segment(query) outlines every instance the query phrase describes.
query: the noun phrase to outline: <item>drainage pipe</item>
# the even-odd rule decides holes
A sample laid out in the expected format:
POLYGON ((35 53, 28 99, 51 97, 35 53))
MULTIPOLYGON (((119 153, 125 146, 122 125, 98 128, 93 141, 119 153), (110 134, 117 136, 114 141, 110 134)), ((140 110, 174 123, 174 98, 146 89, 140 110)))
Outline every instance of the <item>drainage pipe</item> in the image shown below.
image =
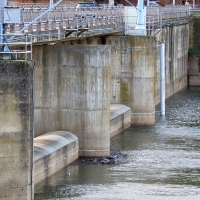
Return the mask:
POLYGON ((165 115, 165 44, 162 43, 160 46, 160 95, 161 115, 165 115))
POLYGON ((138 20, 136 29, 145 30, 146 28, 144 25, 144 16, 145 18, 144 13, 144 0, 138 0, 138 8, 140 12, 138 14, 138 20))

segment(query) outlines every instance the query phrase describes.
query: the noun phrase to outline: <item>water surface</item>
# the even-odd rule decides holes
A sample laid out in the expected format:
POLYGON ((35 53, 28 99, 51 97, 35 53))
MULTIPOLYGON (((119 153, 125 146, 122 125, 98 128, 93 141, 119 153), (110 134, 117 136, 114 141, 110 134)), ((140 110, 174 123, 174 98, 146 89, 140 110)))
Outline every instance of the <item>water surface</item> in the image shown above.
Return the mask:
MULTIPOLYGON (((166 100, 166 117, 161 117, 158 111, 156 114, 156 124, 152 127, 132 127, 115 137, 111 141, 111 148, 121 152, 127 156, 127 162, 109 165, 70 165, 63 170, 35 187, 35 200, 63 200, 67 199, 78 200, 167 200, 200 200, 200 91, 190 91, 186 90, 181 92, 166 100)), ((159 105, 156 109, 159 110, 159 105)))

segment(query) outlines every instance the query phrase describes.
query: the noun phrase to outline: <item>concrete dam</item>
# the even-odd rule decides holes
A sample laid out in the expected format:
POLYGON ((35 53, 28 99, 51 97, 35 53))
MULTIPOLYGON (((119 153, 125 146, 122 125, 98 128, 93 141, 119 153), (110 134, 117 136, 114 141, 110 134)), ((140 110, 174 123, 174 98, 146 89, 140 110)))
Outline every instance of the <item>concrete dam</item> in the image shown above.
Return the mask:
POLYGON ((159 31, 152 33, 152 36, 125 36, 120 32, 116 34, 101 34, 96 36, 73 38, 51 42, 38 43, 33 45, 33 60, 1 60, 0 65, 0 90, 1 94, 0 115, 0 122, 1 182, 0 199, 33 199, 34 185, 54 174, 81 156, 102 157, 110 156, 110 139, 130 126, 152 126, 155 122, 155 107, 160 101, 160 44, 165 43, 165 74, 166 98, 187 87, 188 83, 188 67, 189 31, 190 27, 189 23, 173 23, 159 31))

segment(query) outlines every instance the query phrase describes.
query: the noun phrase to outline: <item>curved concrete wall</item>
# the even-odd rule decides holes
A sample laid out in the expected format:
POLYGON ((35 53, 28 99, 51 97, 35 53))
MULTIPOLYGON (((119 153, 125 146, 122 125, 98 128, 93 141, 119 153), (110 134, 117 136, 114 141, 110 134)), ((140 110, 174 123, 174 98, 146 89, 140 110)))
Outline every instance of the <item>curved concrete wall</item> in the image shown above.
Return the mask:
POLYGON ((111 114, 110 119, 110 136, 111 138, 117 135, 122 132, 126 129, 131 126, 131 109, 128 107, 124 105, 120 104, 111 104, 110 110, 111 114))
POLYGON ((59 171, 74 161, 78 158, 78 153, 79 147, 78 138, 73 134, 69 132, 59 131, 54 131, 56 132, 47 133, 35 138, 34 141, 34 184, 37 184, 45 179, 59 171))

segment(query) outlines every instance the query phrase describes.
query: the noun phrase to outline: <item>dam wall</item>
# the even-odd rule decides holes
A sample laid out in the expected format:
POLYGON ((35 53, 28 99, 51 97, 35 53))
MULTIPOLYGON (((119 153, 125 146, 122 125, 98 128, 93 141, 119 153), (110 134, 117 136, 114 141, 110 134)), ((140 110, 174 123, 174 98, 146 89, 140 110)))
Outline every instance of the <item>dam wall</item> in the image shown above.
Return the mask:
POLYGON ((194 88, 199 89, 200 87, 200 41, 199 37, 200 29, 200 16, 193 16, 193 17, 190 23, 190 44, 189 49, 188 68, 188 87, 190 88, 194 88))
MULTIPOLYGON (((189 32, 189 23, 180 25, 175 23, 170 26, 166 26, 168 27, 162 29, 162 30, 163 31, 151 33, 154 34, 158 43, 164 43, 165 45, 165 72, 166 76, 165 81, 166 93, 165 91, 166 98, 167 98, 187 87, 187 83, 188 61, 189 38, 190 33, 189 32)), ((159 50, 158 48, 156 67, 156 86, 155 101, 157 105, 160 101, 160 61, 159 50)))
POLYGON ((79 156, 105 156, 109 155, 110 150, 110 104, 122 104, 131 108, 131 126, 152 126, 155 122, 155 106, 160 102, 160 55, 159 51, 161 43, 165 43, 166 87, 166 98, 181 90, 187 86, 187 55, 189 44, 189 24, 183 24, 163 28, 162 31, 155 33, 148 37, 138 36, 107 36, 82 39, 55 43, 50 43, 47 45, 34 45, 33 50, 33 58, 36 63, 35 70, 35 114, 34 119, 35 137, 39 136, 46 133, 57 131, 68 131, 76 135, 79 139, 79 156))

